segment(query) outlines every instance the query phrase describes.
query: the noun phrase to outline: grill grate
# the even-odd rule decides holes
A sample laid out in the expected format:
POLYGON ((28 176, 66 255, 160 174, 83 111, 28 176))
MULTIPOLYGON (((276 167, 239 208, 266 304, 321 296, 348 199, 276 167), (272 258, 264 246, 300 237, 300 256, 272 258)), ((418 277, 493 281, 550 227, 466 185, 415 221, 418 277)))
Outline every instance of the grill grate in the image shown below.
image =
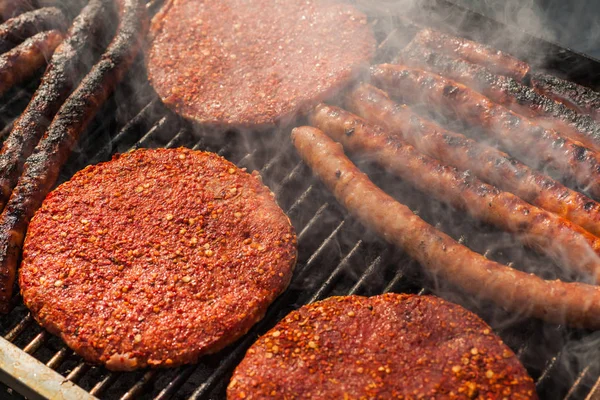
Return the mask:
MULTIPOLYGON (((0 335, 96 397, 111 399, 195 399, 222 398, 232 370, 255 339, 290 311, 300 306, 329 296, 350 294, 371 295, 387 292, 436 293, 463 304, 485 318, 517 354, 536 381, 538 392, 542 398, 585 399, 600 375, 598 335, 508 315, 488 304, 475 304, 439 283, 420 275, 418 265, 399 250, 387 245, 350 218, 297 157, 289 140, 289 129, 279 129, 268 133, 221 131, 200 128, 182 120, 165 108, 145 81, 141 59, 93 123, 59 178, 62 182, 87 164, 108 160, 112 154, 142 147, 187 147, 215 152, 242 167, 260 171, 264 181, 275 193, 278 202, 290 217, 298 233, 299 259, 291 286, 269 309, 264 319, 239 341, 220 353, 202 358, 198 364, 167 370, 120 373, 87 364, 57 338, 48 334, 38 326, 21 302, 9 315, 0 317, 0 335)), ((518 264, 552 264, 547 260, 533 255, 503 234, 473 221, 437 202, 427 201, 408 186, 366 163, 356 160, 368 172, 376 183, 408 205, 418 214, 474 249, 500 261, 519 260, 518 264), (498 241, 507 245, 493 249, 489 246, 498 241)), ((373 17, 372 23, 380 43, 378 59, 390 59, 398 43, 399 20, 391 17, 373 17)), ((36 85, 34 81, 26 87, 15 90, 3 100, 0 109, 0 138, 24 107, 36 85)), ((155 11, 161 1, 151 1, 148 7, 155 11)))

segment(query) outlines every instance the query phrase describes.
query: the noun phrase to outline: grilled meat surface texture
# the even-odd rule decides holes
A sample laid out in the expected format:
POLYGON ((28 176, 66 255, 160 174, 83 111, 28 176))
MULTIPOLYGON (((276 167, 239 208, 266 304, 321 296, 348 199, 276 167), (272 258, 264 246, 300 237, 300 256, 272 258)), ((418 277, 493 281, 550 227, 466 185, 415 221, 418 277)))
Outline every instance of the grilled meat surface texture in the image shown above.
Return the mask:
POLYGON ((411 103, 429 102, 443 113, 457 118, 467 125, 483 128, 483 132, 490 136, 516 157, 536 168, 547 166, 555 169, 564 176, 574 180, 596 198, 600 198, 600 154, 569 138, 560 136, 556 131, 546 129, 535 123, 495 103, 476 91, 457 82, 423 70, 400 65, 382 64, 371 68, 371 78, 375 84, 394 96, 398 96, 411 103))
POLYGON ((581 113, 590 114, 595 120, 600 122, 600 93, 588 88, 548 74, 535 72, 530 74, 530 79, 531 85, 535 90, 552 98, 581 113))
POLYGON ((526 245, 553 258, 567 271, 577 271, 588 281, 595 283, 600 282, 600 239, 577 225, 555 214, 531 205, 514 195, 487 184, 465 172, 443 164, 437 160, 421 153, 397 134, 391 134, 340 108, 321 104, 310 114, 311 124, 318 128, 351 152, 367 157, 423 192, 458 209, 465 211, 475 218, 512 233, 526 245))
POLYGON ((400 59, 402 64, 417 68, 422 68, 451 79, 463 84, 481 93, 497 103, 504 106, 517 113, 534 120, 546 128, 556 130, 561 134, 580 142, 596 151, 600 151, 600 124, 596 123, 591 116, 581 114, 559 102, 538 93, 530 87, 521 84, 513 79, 491 73, 487 68, 455 57, 445 55, 426 48, 413 41, 402 53, 400 59))
POLYGON ((430 274, 458 287, 467 293, 481 299, 493 301, 498 305, 516 313, 522 313, 554 323, 562 323, 594 329, 600 327, 600 287, 580 283, 568 283, 560 281, 546 281, 532 274, 527 274, 492 261, 460 244, 447 235, 428 224, 403 205, 382 191, 345 156, 341 145, 332 140, 320 130, 310 127, 301 127, 293 130, 292 140, 297 150, 306 163, 332 192, 340 203, 361 222, 389 242, 403 249, 430 274))
POLYGON ((56 115, 48 129, 25 164, 23 172, 4 210, 0 216, 0 311, 7 312, 10 308, 10 304, 18 261, 25 234, 30 220, 57 180, 60 170, 68 158, 72 148, 77 142, 81 134, 127 71, 141 48, 148 24, 148 20, 144 0, 116 0, 120 13, 120 23, 114 38, 100 59, 62 106, 56 115))
POLYGON ((354 78, 358 69, 368 65, 375 51, 376 42, 366 16, 354 7, 343 2, 292 0, 230 0, 226 2, 210 0, 169 0, 153 19, 151 29, 152 41, 146 57, 149 80, 165 104, 182 116, 204 124, 229 125, 248 127, 266 127, 285 123, 347 84, 354 78))
POLYGON ((27 38, 39 32, 54 29, 63 31, 68 27, 68 22, 63 13, 57 7, 47 7, 28 12, 11 19, 0 25, 0 53, 6 52, 27 38))
POLYGON ((358 296, 332 297, 303 307, 290 313, 272 329, 255 342, 235 371, 228 388, 228 399, 263 399, 268 398, 289 399, 393 399, 442 398, 447 399, 470 398, 495 399, 509 395, 513 400, 522 399, 537 400, 535 385, 516 356, 482 319, 461 307, 436 297, 390 293, 369 298, 358 296), (480 355, 473 354, 474 347, 480 355))
POLYGON ((361 84, 347 94, 345 101, 346 107, 370 122, 381 125, 389 131, 399 134, 402 138, 414 146, 421 152, 464 171, 470 171, 482 180, 514 194, 526 201, 539 207, 564 217, 581 226, 596 236, 600 235, 600 204, 581 193, 567 187, 543 174, 532 169, 507 154, 489 146, 477 142, 458 133, 447 130, 436 124, 419 116, 407 106, 398 104, 391 100, 386 93, 368 84, 361 84))
POLYGON ((510 55, 483 44, 463 38, 440 32, 432 29, 427 28, 418 32, 415 36, 413 40, 427 47, 443 52, 443 53, 456 55, 473 63, 480 64, 485 66, 495 73, 508 76, 522 82, 530 70, 530 66, 526 63, 510 55))
POLYGON ((216 352, 246 333, 264 314, 270 303, 286 289, 292 276, 297 254, 296 237, 290 221, 256 173, 250 174, 214 153, 178 148, 174 149, 143 149, 116 156, 111 161, 87 167, 50 193, 31 221, 24 246, 19 282, 24 302, 41 325, 64 340, 71 348, 90 362, 105 364, 110 370, 128 370, 146 367, 169 367, 196 362, 201 355, 216 352))
POLYGON ((16 47, 0 56, 0 97, 15 85, 20 83, 31 76, 40 68, 41 68, 52 55, 55 49, 63 39, 63 35, 60 31, 54 30, 39 33, 28 39, 16 47))
POLYGON ((112 11, 110 2, 99 0, 92 0, 75 19, 64 41, 59 45, 51 59, 38 87, 26 109, 15 122, 11 131, 0 151, 0 211, 6 205, 23 169, 24 164, 59 109, 69 95, 87 71, 82 66, 88 58, 92 58, 91 51, 94 42, 106 27, 105 18, 112 11))

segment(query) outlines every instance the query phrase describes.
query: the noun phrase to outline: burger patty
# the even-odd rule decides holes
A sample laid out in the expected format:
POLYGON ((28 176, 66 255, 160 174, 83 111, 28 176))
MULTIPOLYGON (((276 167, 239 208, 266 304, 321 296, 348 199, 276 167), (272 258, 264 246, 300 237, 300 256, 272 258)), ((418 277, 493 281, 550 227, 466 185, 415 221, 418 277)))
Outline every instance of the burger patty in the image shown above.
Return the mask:
POLYGON ((151 29, 152 40, 147 57, 149 79, 164 102, 184 116, 202 123, 244 126, 269 125, 294 114, 301 108, 323 98, 348 81, 359 66, 368 63, 374 52, 375 39, 364 15, 351 6, 323 0, 229 0, 224 2, 203 0, 168 0, 159 14, 154 18, 151 29))
POLYGON ((387 294, 369 298, 357 296, 334 297, 305 306, 291 313, 251 347, 234 373, 227 392, 229 399, 279 398, 284 399, 307 398, 321 399, 396 398, 497 398, 528 399, 537 398, 533 381, 512 351, 491 330, 489 326, 474 314, 457 305, 432 296, 421 296, 401 294, 387 294))
POLYGON ((181 149, 140 150, 115 157, 112 161, 85 168, 48 195, 41 208, 31 221, 25 243, 19 280, 23 299, 41 325, 61 338, 88 361, 105 364, 111 370, 129 370, 142 367, 165 367, 195 362, 201 355, 217 351, 246 333, 252 325, 262 318, 268 306, 289 284, 297 256, 295 233, 288 218, 277 205, 271 192, 262 184, 258 175, 247 173, 215 154, 181 149))

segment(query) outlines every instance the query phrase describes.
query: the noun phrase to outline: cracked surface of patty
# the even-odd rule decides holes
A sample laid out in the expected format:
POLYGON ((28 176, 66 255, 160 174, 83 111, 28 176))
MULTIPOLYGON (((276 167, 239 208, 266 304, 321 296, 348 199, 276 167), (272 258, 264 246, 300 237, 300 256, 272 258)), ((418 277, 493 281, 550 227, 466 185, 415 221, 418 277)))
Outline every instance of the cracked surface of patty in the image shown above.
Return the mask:
POLYGON ((423 296, 400 294, 386 294, 369 298, 357 296, 334 297, 305 306, 291 313, 252 346, 234 373, 227 392, 229 399, 259 399, 266 398, 287 399, 302 398, 325 399, 421 398, 499 398, 528 399, 537 398, 534 383, 513 352, 493 333, 488 325, 474 314, 457 305, 433 296, 423 296))
POLYGON ((263 316, 268 306, 289 284, 297 254, 295 234, 290 222, 256 174, 249 174, 215 154, 181 148, 173 149, 139 150, 115 157, 112 161, 88 167, 50 193, 31 222, 25 243, 19 281, 24 301, 41 325, 64 340, 72 348, 89 361, 105 364, 110 370, 128 370, 143 367, 166 367, 195 362, 201 355, 217 351, 238 338, 263 316))
POLYGON ((242 126, 268 126, 292 116, 302 108, 322 99, 348 82, 359 67, 368 63, 374 52, 375 40, 365 16, 352 6, 324 0, 235 0, 219 1, 197 0, 169 0, 153 20, 151 30, 152 40, 146 57, 150 81, 164 103, 182 115, 201 123, 242 126))

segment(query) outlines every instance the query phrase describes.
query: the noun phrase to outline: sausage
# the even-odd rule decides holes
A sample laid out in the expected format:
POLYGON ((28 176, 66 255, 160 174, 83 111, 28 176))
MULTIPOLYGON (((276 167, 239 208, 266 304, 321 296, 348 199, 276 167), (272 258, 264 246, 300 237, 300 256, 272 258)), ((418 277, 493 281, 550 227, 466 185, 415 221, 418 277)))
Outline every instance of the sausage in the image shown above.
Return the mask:
POLYGON ((530 73, 530 84, 538 93, 543 94, 556 100, 562 103, 578 112, 589 114, 595 120, 600 122, 600 93, 581 85, 544 73, 530 73))
POLYGON ((394 95, 401 96, 410 102, 428 101, 442 112, 457 118, 466 124, 481 127, 513 155, 537 168, 548 165, 567 177, 573 179, 596 198, 600 198, 600 154, 569 138, 563 137, 555 131, 546 129, 528 119, 514 113, 502 106, 498 105, 479 93, 457 82, 429 72, 400 65, 383 64, 371 68, 371 76, 376 85, 394 95))
POLYGON ((533 89, 518 82, 511 78, 494 74, 487 68, 455 57, 445 55, 426 48, 413 41, 402 53, 400 57, 404 64, 412 67, 425 69, 461 83, 478 91, 492 100, 525 117, 532 118, 544 128, 557 130, 560 134, 580 142, 596 151, 600 151, 600 125, 593 120, 591 116, 581 114, 559 102, 538 93, 533 89))
POLYGON ((23 41, 25 39, 41 31, 54 29, 64 31, 68 25, 67 20, 62 12, 57 7, 46 7, 33 11, 27 12, 9 20, 0 25, 0 53, 4 53, 23 41))
POLYGON ((0 151, 0 212, 4 208, 15 186, 22 171, 24 164, 62 104, 86 72, 82 66, 92 57, 90 51, 96 39, 106 27, 106 19, 113 8, 110 3, 102 0, 91 0, 75 19, 65 39, 58 47, 52 57, 38 87, 26 109, 15 122, 11 131, 0 151))
POLYGON ((511 77, 521 83, 526 77, 531 68, 527 63, 505 53, 486 45, 480 43, 427 28, 418 32, 412 40, 424 46, 440 51, 446 54, 453 54, 473 63, 480 64, 488 68, 495 73, 511 77))
POLYGON ((447 235, 428 224, 403 205, 382 191, 344 155, 341 145, 334 142, 318 129, 310 127, 300 127, 292 130, 292 140, 299 154, 347 210, 365 225, 391 243, 401 248, 421 264, 425 271, 454 285, 471 295, 494 302, 498 305, 512 311, 529 315, 554 323, 561 323, 593 329, 600 328, 600 287, 580 283, 567 283, 559 280, 546 281, 534 275, 522 272, 492 261, 460 244, 447 235))
POLYGON ((502 189, 513 193, 530 203, 568 219, 584 228, 596 236, 600 235, 600 203, 594 201, 581 193, 570 189, 556 181, 530 168, 507 154, 488 146, 479 143, 460 134, 446 130, 434 123, 422 118, 406 106, 395 103, 382 91, 370 85, 364 84, 351 91, 346 97, 346 106, 370 122, 379 124, 390 131, 397 133, 423 153, 462 170, 470 170, 483 181, 490 183, 502 189))
POLYGON ((52 30, 37 34, 28 39, 18 46, 0 56, 0 97, 16 84, 20 83, 34 74, 39 68, 43 66, 63 39, 62 33, 56 30, 52 30))
POLYGON ((81 134, 130 67, 139 51, 148 26, 148 20, 144 0, 115 0, 119 8, 121 19, 115 36, 102 56, 61 107, 48 129, 25 164, 23 172, 4 210, 0 216, 0 311, 7 312, 9 308, 18 260, 29 221, 57 180, 61 168, 67 160, 72 148, 78 140, 81 134))
POLYGON ((600 122, 600 93, 581 85, 544 73, 534 72, 526 62, 482 44, 429 29, 425 29, 416 34, 413 41, 432 49, 448 54, 457 56, 473 63, 479 64, 489 69, 494 73, 507 76, 514 79, 518 82, 529 85, 538 93, 549 97, 582 114, 589 114, 595 120, 600 122))
POLYGON ((548 255, 566 268, 578 271, 595 283, 600 281, 600 239, 582 228, 555 214, 531 205, 512 194, 485 183, 467 173, 441 163, 437 160, 422 154, 397 134, 391 134, 346 111, 336 107, 320 104, 310 114, 310 123, 344 146, 349 151, 372 159, 381 166, 414 186, 421 191, 458 209, 466 211, 475 218, 517 235, 519 240, 538 251, 548 255))

